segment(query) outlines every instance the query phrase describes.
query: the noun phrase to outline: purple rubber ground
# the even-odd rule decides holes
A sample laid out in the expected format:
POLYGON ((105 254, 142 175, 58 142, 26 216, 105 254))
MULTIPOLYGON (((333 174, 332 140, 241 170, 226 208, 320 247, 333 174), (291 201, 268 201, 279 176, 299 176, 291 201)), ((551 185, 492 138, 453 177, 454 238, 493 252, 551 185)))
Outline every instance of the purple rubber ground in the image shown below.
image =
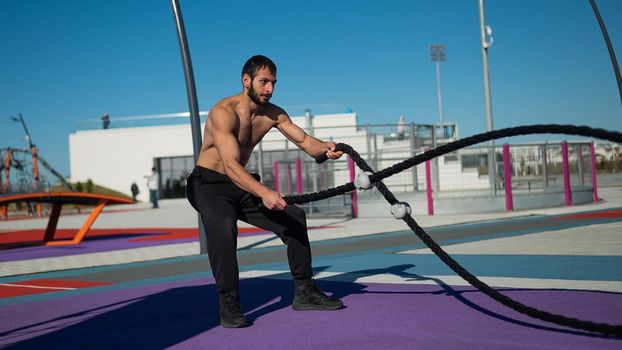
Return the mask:
MULTIPOLYGON (((459 349, 622 349, 622 340, 582 332, 536 320, 510 310, 470 287, 402 284, 363 284, 352 282, 318 281, 322 288, 342 298, 347 307, 343 310, 327 312, 296 312, 289 307, 292 296, 292 282, 287 280, 260 278, 242 280, 240 289, 243 308, 254 325, 244 329, 224 329, 218 325, 216 295, 213 280, 205 278, 134 287, 127 289, 5 305, 0 320, 0 347, 12 344, 18 349, 131 349, 160 349, 170 347, 180 349, 459 349)), ((615 324, 622 324, 622 294, 584 291, 501 289, 502 293, 530 306, 571 317, 615 324)))
MULTIPOLYGON (((88 238, 78 245, 56 246, 38 246, 18 248, 0 251, 0 262, 14 261, 34 259, 83 254, 129 249, 162 245, 193 242, 197 241, 197 239, 149 240, 151 241, 141 241, 133 242, 126 238, 94 237, 96 238, 88 238)), ((142 237, 132 233, 132 238, 142 237)))

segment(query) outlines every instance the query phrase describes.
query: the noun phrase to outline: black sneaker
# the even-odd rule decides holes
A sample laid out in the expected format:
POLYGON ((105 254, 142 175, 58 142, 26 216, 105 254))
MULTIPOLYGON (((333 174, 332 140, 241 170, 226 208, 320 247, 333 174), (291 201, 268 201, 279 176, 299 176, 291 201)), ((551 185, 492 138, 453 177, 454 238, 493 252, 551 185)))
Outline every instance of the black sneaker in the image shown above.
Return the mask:
POLYGON ((224 294, 220 294, 219 300, 219 304, 220 322, 223 327, 228 328, 236 328, 247 327, 249 324, 246 319, 243 313, 240 305, 237 291, 232 291, 224 294))
POLYGON ((329 297, 312 282, 309 283, 305 283, 295 287, 295 293, 292 308, 297 311, 318 310, 337 310, 343 308, 343 303, 338 299, 329 297))

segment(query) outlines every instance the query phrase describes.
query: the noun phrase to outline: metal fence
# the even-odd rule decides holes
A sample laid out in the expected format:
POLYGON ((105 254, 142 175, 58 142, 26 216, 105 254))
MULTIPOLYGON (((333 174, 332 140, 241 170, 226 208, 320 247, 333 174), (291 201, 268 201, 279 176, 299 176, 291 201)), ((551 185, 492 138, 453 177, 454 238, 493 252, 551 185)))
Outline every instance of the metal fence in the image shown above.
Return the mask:
MULTIPOLYGON (((477 196, 481 194, 503 196, 507 185, 506 176, 511 175, 511 189, 516 192, 561 191, 564 186, 564 152, 567 152, 567 172, 570 187, 584 189, 593 186, 592 178, 596 170, 600 186, 622 186, 622 159, 619 145, 608 143, 596 143, 594 157, 589 142, 568 142, 565 147, 560 141, 526 144, 514 144, 509 147, 509 172, 504 167, 504 153, 503 146, 478 145, 458 150, 430 161, 430 180, 433 197, 477 196), (490 171, 489 163, 495 163, 494 171, 490 171), (494 162, 489 162, 489 157, 494 157, 494 162)), ((359 124, 350 125, 319 127, 305 127, 307 133, 323 140, 332 140, 349 144, 376 170, 381 170, 435 147, 459 139, 458 126, 450 122, 443 125, 423 124, 359 124)), ((247 165, 247 169, 260 175, 264 184, 285 194, 307 193, 320 191, 349 182, 353 179, 345 156, 339 160, 317 164, 276 130, 269 133, 255 148, 247 165)), ((185 197, 187 177, 194 165, 192 155, 153 159, 160 173, 160 196, 164 198, 185 197)), ((425 164, 421 164, 382 180, 391 191, 398 193, 427 191, 425 164)), ((164 115, 139 117, 112 118, 105 128, 120 128, 149 126, 188 123, 188 113, 164 115)), ((352 215, 352 194, 345 194, 338 197, 303 205, 309 215, 352 215)), ((3 194, 33 191, 33 180, 21 179, 12 182, 11 187, 1 186, 3 194)), ((78 129, 103 128, 101 120, 94 119, 79 122, 78 129)), ((39 187, 49 187, 48 183, 41 181, 39 187)), ((201 117, 204 122, 207 113, 201 111, 201 117)))
MULTIPOLYGON (((248 171, 260 174, 264 184, 285 194, 311 193, 352 182, 346 156, 339 160, 317 164, 278 132, 270 132, 254 150, 247 165, 248 171)), ((400 132, 397 124, 373 125, 369 125, 306 129, 308 133, 321 139, 348 143, 376 170, 381 170, 435 147, 458 139, 458 130, 454 124, 446 124, 441 132, 439 125, 426 125, 408 124, 400 132)), ((496 145, 492 151, 490 145, 477 145, 455 151, 432 160, 431 165, 430 181, 434 198, 487 195, 504 196, 506 188, 503 145, 496 145), (494 177, 490 175, 488 158, 495 157, 494 177)), ((563 151, 561 142, 509 145, 511 189, 517 193, 542 191, 562 191, 564 186, 563 151)), ((589 142, 567 142, 569 180, 572 189, 587 189, 592 187, 592 161, 589 142)), ((160 163, 162 193, 168 193, 176 196, 185 192, 185 177, 192 167, 192 160, 190 156, 183 159, 170 160, 168 164, 161 159, 160 163), (174 192, 169 189, 167 172, 176 176, 174 192), (172 163, 185 164, 182 170, 172 163)), ((397 193, 427 191, 425 164, 421 164, 382 180, 390 190, 397 193)), ((352 211, 352 194, 345 194, 339 197, 303 205, 309 215, 350 215, 352 211)), ((610 166, 606 157, 601 157, 599 177, 606 174, 606 169, 615 169, 620 166, 610 166)), ((622 186, 622 177, 609 179, 609 185, 622 186)))
MULTIPOLYGON (((260 175, 263 183, 272 188, 277 188, 283 194, 316 192, 352 181, 346 158, 317 164, 293 144, 277 132, 270 132, 255 149, 247 165, 247 169, 260 175), (301 163, 297 174, 296 165, 297 159, 301 163), (296 178, 298 173, 301 179, 296 178)), ((378 125, 317 127, 305 131, 321 139, 348 143, 364 158, 373 169, 381 169, 414 156, 417 148, 434 147, 440 142, 448 142, 457 139, 457 130, 455 124, 446 124, 443 129, 430 125, 419 125, 411 123, 401 128, 396 124, 382 124, 378 125)), ((350 193, 338 197, 303 205, 309 215, 319 214, 350 215, 352 211, 352 199, 350 193)), ((384 180, 388 187, 397 192, 411 191, 420 187, 419 182, 423 182, 424 178, 418 179, 418 169, 414 168, 384 180)))
MULTIPOLYGON (((505 176, 511 176, 511 189, 517 193, 530 192, 559 191, 564 189, 564 168, 562 144, 557 142, 511 145, 509 149, 509 171, 504 168, 504 153, 503 146, 478 145, 459 150, 430 161, 430 182, 433 197, 440 198, 446 197, 486 195, 503 196, 507 186, 505 176), (494 171, 488 168, 494 163, 494 171)), ((373 169, 380 170, 405 160, 432 148, 459 139, 459 130, 455 123, 435 124, 398 123, 358 125, 355 120, 349 125, 327 125, 327 120, 306 115, 304 127, 307 133, 320 139, 348 143, 364 158, 373 169)), ((276 188, 283 194, 310 193, 337 186, 351 181, 351 176, 346 159, 317 164, 278 132, 269 132, 255 149, 247 165, 248 170, 259 174, 267 187, 276 188)), ((593 160, 588 142, 569 142, 567 146, 567 161, 569 185, 573 188, 588 188, 593 186, 592 174, 594 167, 607 186, 622 186, 619 145, 597 144, 597 152, 593 160)), ((193 167, 192 156, 188 156, 159 158, 154 161, 160 172, 160 195, 165 198, 185 197, 185 179, 193 167)), ((188 112, 155 116, 123 117, 110 118, 105 126, 100 119, 83 120, 79 122, 78 129, 121 128, 188 123, 188 112)), ((427 191, 425 164, 421 164, 383 180, 391 191, 398 193, 427 191)), ((347 194, 339 197, 305 205, 305 209, 310 215, 333 213, 337 215, 349 215, 352 211, 351 195, 347 194)), ((201 122, 205 121, 208 112, 201 112, 201 122)))
MULTIPOLYGON (((546 144, 516 145, 511 145, 512 165, 512 188, 519 191, 536 191, 559 190, 564 187, 564 172, 562 143, 544 143, 546 144)), ((568 143, 568 161, 570 186, 574 188, 592 187, 592 170, 589 143, 585 142, 568 143)))

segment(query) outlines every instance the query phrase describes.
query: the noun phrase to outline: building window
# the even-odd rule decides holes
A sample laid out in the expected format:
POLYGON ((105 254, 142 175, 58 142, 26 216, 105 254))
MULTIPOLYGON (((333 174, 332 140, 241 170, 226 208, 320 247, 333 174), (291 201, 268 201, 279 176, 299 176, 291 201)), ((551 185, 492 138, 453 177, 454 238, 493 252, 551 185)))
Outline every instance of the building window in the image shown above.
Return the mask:
POLYGON ((159 170, 159 178, 160 198, 186 198, 186 181, 188 176, 192 171, 194 167, 194 161, 192 156, 179 156, 177 157, 165 157, 156 159, 157 167, 159 170))

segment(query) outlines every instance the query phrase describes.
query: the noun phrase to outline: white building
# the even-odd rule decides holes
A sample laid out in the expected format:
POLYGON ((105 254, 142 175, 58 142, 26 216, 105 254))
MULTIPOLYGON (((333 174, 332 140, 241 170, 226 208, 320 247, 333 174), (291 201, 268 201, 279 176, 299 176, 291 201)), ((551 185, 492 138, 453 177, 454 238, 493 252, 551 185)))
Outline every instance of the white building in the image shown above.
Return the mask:
MULTIPOLYGON (((117 191, 129 194, 131 185, 134 181, 139 186, 140 192, 138 200, 148 201, 148 193, 145 176, 149 175, 153 166, 157 165, 160 171, 175 171, 180 176, 186 175, 193 166, 191 129, 190 124, 115 127, 115 119, 111 119, 110 128, 102 129, 79 130, 69 135, 71 182, 84 182, 90 179, 94 182, 117 191)), ((291 117, 294 123, 309 131, 307 118, 312 120, 312 132, 316 137, 326 140, 332 139, 350 144, 362 152, 366 152, 366 144, 358 140, 364 140, 365 130, 358 130, 356 113, 346 113, 314 116, 310 119, 303 116, 291 117)), ((267 134, 259 147, 264 152, 297 148, 276 130, 267 134)), ((127 126, 129 118, 119 118, 121 126, 127 126)), ((339 182, 347 178, 334 180, 339 182)), ((200 129, 204 128, 203 122, 200 129)))
MULTIPOLYGON (((191 128, 186 114, 119 118, 111 118, 109 128, 103 129, 99 120, 91 121, 91 124, 69 135, 71 182, 83 182, 89 179, 96 183, 120 192, 130 193, 131 184, 135 182, 140 188, 139 200, 149 200, 145 177, 150 174, 152 166, 156 166, 161 174, 161 197, 179 196, 185 189, 184 179, 193 167, 191 128), (170 124, 171 119, 177 118, 177 123, 172 125, 164 125, 167 117, 170 124), (160 124, 149 126, 136 125, 145 121, 160 124), (168 178, 174 179, 174 183, 165 183, 168 178), (173 191, 177 188, 176 194, 167 193, 173 191)), ((431 126, 408 124, 404 136, 397 135, 397 125, 359 125, 356 113, 331 114, 311 116, 309 112, 306 116, 293 116, 292 121, 312 135, 323 140, 332 140, 349 144, 375 168, 380 169, 415 155, 415 151, 428 143, 431 147, 431 126)), ((295 145, 284 138, 277 130, 272 130, 256 148, 247 167, 261 174, 266 168, 271 170, 263 179, 269 180, 273 177, 272 166, 274 160, 290 160, 299 154, 295 145), (263 169, 258 164, 264 164, 263 169)), ((415 176, 419 187, 425 183, 424 171, 401 174, 403 178, 385 179, 387 185, 395 184, 398 190, 412 190, 415 176)), ((331 165, 330 185, 340 185, 350 181, 345 157, 331 165)), ((454 140, 457 136, 455 125, 447 124, 446 132, 452 136, 445 140, 454 140)), ((301 156, 304 161, 311 163, 312 158, 301 156)), ((305 169, 305 176, 309 175, 312 165, 305 169)))

